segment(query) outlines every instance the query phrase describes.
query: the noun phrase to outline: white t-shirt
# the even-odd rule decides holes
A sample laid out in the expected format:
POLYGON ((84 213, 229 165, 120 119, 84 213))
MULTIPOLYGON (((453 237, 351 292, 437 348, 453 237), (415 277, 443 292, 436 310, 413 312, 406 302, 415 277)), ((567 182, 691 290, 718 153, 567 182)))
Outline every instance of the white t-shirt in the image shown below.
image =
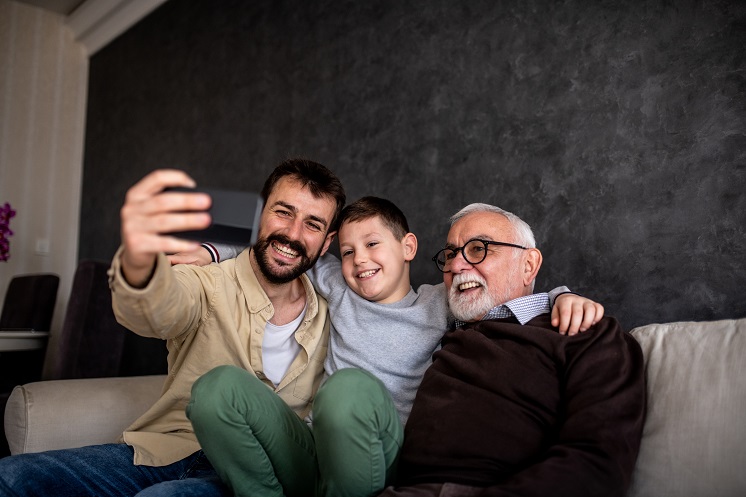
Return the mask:
POLYGON ((294 334, 303 319, 306 312, 307 305, 296 319, 286 324, 278 326, 267 321, 262 346, 263 371, 266 376, 276 386, 279 384, 293 361, 302 348, 295 338, 294 334))

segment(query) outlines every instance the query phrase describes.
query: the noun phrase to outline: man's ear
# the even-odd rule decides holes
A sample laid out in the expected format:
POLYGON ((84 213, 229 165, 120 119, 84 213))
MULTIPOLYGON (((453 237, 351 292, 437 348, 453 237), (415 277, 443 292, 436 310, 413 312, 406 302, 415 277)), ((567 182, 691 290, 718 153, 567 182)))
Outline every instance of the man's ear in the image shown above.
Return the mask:
POLYGON ((337 231, 333 231, 333 232, 328 233, 325 239, 324 244, 320 253, 320 256, 322 256, 326 253, 330 246, 333 240, 337 233, 337 231))
POLYGON ((524 258, 522 278, 524 286, 531 286, 537 275, 543 260, 543 256, 539 250, 535 248, 528 248, 524 258))
POLYGON ((401 241, 404 252, 404 257, 406 262, 412 261, 416 254, 418 246, 418 241, 415 235, 410 232, 403 237, 401 241))

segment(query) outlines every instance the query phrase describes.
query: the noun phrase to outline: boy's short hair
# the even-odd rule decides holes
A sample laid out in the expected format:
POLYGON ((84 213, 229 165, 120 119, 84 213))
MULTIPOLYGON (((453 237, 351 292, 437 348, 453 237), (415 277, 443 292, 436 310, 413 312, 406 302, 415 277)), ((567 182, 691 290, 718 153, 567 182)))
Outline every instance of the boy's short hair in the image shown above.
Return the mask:
POLYGON ((321 164, 303 158, 295 158, 286 160, 277 166, 266 180, 261 193, 262 199, 266 202, 275 186, 281 178, 289 176, 300 182, 305 187, 317 198, 326 197, 332 198, 336 204, 333 218, 327 232, 336 231, 340 222, 341 211, 346 201, 344 189, 339 179, 327 168, 321 164))
POLYGON ((371 196, 367 196, 359 199, 344 208, 340 216, 340 226, 347 222, 358 222, 375 217, 379 217, 383 223, 392 233, 397 240, 401 240, 410 230, 405 216, 401 210, 392 202, 382 198, 371 196))

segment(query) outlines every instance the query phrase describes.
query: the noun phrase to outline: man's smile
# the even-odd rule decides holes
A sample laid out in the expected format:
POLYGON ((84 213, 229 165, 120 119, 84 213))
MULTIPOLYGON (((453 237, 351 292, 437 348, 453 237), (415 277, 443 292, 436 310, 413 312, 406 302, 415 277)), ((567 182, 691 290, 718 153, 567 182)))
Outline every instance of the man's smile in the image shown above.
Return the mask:
POLYGON ((479 287, 483 286, 481 284, 475 281, 469 281, 459 284, 458 287, 457 287, 459 291, 463 292, 470 289, 479 287))
POLYGON ((290 258, 297 258, 300 254, 286 245, 282 245, 276 241, 273 241, 271 245, 273 249, 281 255, 290 258))

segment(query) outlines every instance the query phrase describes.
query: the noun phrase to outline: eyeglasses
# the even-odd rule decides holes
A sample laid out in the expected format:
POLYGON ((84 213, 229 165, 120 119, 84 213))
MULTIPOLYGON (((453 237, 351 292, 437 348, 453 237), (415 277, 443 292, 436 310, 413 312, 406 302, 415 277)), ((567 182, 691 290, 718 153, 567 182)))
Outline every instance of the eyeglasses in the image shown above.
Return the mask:
POLYGON ((446 248, 439 251, 432 259, 440 271, 444 273, 450 272, 450 265, 460 251, 468 264, 476 265, 484 261, 488 252, 487 250, 489 245, 504 246, 517 248, 525 250, 527 247, 515 244, 478 239, 471 239, 463 247, 451 248, 446 248))

